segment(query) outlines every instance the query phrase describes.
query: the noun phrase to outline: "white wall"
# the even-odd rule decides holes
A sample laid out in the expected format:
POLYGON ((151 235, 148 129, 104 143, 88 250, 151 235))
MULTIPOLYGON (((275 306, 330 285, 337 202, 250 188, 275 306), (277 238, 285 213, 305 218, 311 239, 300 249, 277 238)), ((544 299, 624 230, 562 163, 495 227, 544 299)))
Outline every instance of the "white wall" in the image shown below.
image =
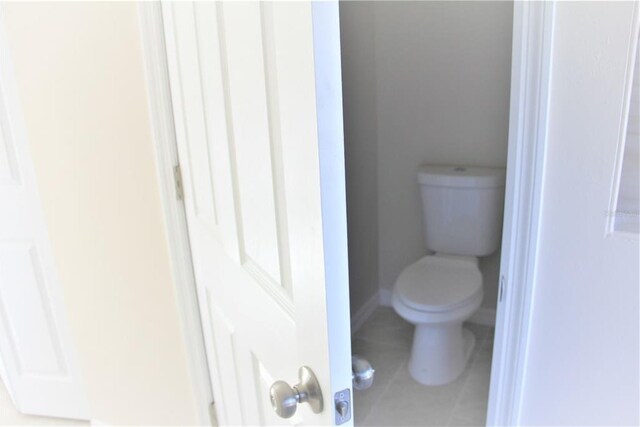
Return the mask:
MULTIPOLYGON (((351 269, 359 272, 351 275, 352 301, 365 301, 372 288, 363 270, 379 268, 375 277, 380 288, 390 290, 402 269, 426 253, 423 243, 419 191, 416 181, 416 168, 423 163, 441 163, 504 167, 506 163, 513 7, 511 2, 406 2, 342 3, 343 77, 346 134, 347 166, 351 269), (372 263, 370 254, 353 256, 357 252, 369 249, 376 241, 378 245, 378 261, 372 263), (370 221, 377 221, 377 230, 372 230, 370 221), (373 146, 371 138, 376 138, 377 144, 373 146)), ((485 280, 485 307, 495 308, 500 257, 497 253, 480 261, 485 280)))
MULTIPOLYGON (((621 128, 628 53, 637 34, 632 33, 633 2, 557 2, 555 14, 547 143, 542 190, 542 209, 531 323, 520 425, 638 425, 640 421, 640 278, 639 273, 640 251, 638 238, 606 233, 617 151, 621 128)), ((636 8, 635 27, 637 32, 639 15, 636 8)))
POLYGON ((136 8, 134 3, 3 3, 2 7, 42 203, 90 407, 91 417, 105 423, 134 425, 191 424, 196 422, 196 409, 177 309, 163 220, 150 127, 136 8))

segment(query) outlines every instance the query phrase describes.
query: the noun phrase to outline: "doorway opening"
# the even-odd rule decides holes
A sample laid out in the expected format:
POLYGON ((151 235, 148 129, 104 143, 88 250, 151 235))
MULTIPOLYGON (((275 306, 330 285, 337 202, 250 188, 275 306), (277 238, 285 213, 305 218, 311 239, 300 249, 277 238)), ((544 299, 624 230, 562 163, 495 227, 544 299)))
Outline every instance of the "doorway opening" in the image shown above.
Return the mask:
POLYGON ((423 165, 449 165, 473 167, 506 168, 509 114, 513 20, 513 2, 369 2, 343 2, 340 6, 349 247, 350 292, 352 323, 352 352, 368 359, 376 370, 376 378, 371 389, 354 392, 355 425, 484 425, 486 420, 492 357, 496 307, 499 292, 500 248, 479 258, 483 295, 479 308, 464 322, 464 328, 474 336, 475 344, 462 372, 455 380, 439 385, 424 385, 415 380, 408 369, 416 326, 402 318, 391 305, 394 287, 401 272, 429 253, 424 241, 422 200, 418 183, 418 169, 423 165))

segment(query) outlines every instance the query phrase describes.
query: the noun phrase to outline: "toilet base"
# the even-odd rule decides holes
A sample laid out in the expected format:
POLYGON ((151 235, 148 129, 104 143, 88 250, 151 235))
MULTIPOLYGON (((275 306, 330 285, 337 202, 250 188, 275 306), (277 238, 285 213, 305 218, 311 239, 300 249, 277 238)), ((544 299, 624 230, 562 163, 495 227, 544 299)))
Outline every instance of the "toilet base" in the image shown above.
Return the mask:
POLYGON ((408 367, 411 377, 418 382, 425 385, 441 385, 449 383, 457 379, 464 370, 474 348, 476 340, 474 334, 462 327, 462 323, 447 324, 418 324, 415 329, 411 356, 408 367))

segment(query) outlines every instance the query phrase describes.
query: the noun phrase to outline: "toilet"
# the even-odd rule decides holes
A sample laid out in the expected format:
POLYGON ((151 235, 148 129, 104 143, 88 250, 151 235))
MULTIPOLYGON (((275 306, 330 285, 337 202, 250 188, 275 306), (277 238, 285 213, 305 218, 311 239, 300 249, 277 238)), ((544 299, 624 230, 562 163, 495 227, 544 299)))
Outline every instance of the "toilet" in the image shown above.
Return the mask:
POLYGON ((505 175, 505 169, 456 166, 425 165, 419 168, 418 177, 422 201, 423 229, 426 249, 432 253, 405 268, 397 278, 392 295, 392 305, 398 315, 415 325, 409 368, 410 376, 423 385, 440 385, 452 382, 463 372, 475 345, 475 336, 461 325, 480 307, 483 296, 483 280, 478 264, 478 257, 486 256, 496 251, 500 243, 505 175))

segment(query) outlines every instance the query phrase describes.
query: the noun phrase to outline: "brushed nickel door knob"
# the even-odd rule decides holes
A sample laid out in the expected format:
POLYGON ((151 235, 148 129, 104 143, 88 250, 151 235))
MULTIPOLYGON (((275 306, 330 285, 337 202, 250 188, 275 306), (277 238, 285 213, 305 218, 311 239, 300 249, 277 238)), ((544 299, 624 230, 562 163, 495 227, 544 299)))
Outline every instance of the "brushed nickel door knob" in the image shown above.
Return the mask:
POLYGON ((292 387, 284 381, 278 381, 274 382, 269 391, 271 403, 274 410, 281 418, 290 418, 295 414, 298 403, 308 403, 314 413, 320 413, 323 408, 323 400, 320 387, 316 377, 309 367, 304 366, 299 369, 299 383, 292 387))

